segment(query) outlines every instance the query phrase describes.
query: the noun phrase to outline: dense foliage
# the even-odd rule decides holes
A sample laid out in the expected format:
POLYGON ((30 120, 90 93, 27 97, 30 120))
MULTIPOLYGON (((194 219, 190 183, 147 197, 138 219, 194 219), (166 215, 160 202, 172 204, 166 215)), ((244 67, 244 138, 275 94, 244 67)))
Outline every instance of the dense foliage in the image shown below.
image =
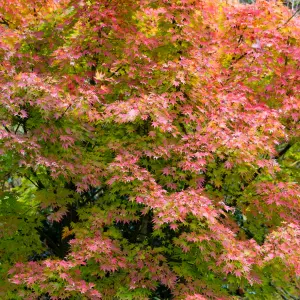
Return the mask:
POLYGON ((252 5, 231 5, 219 0, 0 0, 0 164, 0 299, 205 299, 299 299, 300 251, 300 169, 299 113, 300 101, 300 20, 278 1, 258 1, 252 5))

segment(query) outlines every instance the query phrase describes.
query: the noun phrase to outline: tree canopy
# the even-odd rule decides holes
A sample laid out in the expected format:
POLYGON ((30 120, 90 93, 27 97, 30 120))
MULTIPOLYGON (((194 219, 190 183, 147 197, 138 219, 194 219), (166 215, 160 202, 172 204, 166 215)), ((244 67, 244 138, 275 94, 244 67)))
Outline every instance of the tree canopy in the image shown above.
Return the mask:
POLYGON ((258 1, 253 5, 230 4, 219 0, 0 0, 0 185, 0 299, 188 299, 298 299, 300 268, 300 142, 299 137, 300 97, 300 19, 279 1, 258 1))

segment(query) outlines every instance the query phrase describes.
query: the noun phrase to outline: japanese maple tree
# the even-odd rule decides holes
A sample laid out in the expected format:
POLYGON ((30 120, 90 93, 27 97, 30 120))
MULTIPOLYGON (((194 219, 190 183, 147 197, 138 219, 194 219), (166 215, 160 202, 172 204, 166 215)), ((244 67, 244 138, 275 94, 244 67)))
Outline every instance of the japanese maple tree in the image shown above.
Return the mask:
POLYGON ((299 298, 300 254, 300 196, 299 179, 300 143, 299 139, 300 95, 300 19, 279 1, 258 1, 253 5, 230 4, 220 0, 0 0, 0 163, 0 299, 295 299, 299 298))

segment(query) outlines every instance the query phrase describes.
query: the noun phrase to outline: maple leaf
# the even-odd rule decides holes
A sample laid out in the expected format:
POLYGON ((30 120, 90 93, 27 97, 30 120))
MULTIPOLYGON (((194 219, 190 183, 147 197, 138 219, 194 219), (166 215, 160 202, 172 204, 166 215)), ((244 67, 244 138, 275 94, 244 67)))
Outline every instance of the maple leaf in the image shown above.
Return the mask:
POLYGON ((95 75, 95 79, 99 81, 103 81, 105 78, 106 77, 105 73, 104 73, 97 71, 96 71, 95 75))
POLYGON ((287 296, 296 299, 296 281, 300 274, 299 255, 299 117, 299 73, 300 43, 299 18, 277 1, 257 1, 251 5, 229 4, 221 0, 145 1, 126 0, 122 1, 13 0, 0 2, 1 20, 0 63, 0 162, 0 217, 1 235, 0 243, 1 263, 0 294, 5 298, 34 298, 48 295, 54 299, 64 299, 78 295, 91 299, 109 298, 143 299, 148 298, 204 299, 244 297, 252 293, 266 299, 287 296))

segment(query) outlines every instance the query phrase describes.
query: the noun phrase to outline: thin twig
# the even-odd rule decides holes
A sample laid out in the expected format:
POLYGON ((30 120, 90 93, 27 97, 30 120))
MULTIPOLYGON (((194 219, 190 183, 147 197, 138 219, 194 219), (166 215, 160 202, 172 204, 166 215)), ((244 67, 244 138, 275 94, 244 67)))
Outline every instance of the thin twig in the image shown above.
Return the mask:
POLYGON ((26 175, 23 176, 27 179, 38 188, 40 188, 38 184, 33 181, 26 175))
POLYGON ((11 132, 7 126, 3 124, 2 124, 6 131, 10 133, 11 133, 11 132))
POLYGON ((18 123, 17 127, 14 133, 16 134, 21 124, 22 123, 18 123))
POLYGON ((280 26, 277 27, 277 30, 280 29, 289 23, 296 15, 300 10, 300 6, 295 12, 285 23, 280 26))
POLYGON ((10 25, 8 21, 7 19, 6 21, 6 19, 2 17, 0 21, 0 25, 1 24, 5 25, 9 27, 10 25))
POLYGON ((69 104, 69 105, 62 114, 55 122, 57 122, 61 119, 63 118, 63 117, 70 108, 72 105, 73 104, 69 104))
POLYGON ((109 74, 111 75, 106 78, 110 78, 116 74, 123 66, 119 66, 121 67, 117 68, 117 70, 111 74, 109 74))

